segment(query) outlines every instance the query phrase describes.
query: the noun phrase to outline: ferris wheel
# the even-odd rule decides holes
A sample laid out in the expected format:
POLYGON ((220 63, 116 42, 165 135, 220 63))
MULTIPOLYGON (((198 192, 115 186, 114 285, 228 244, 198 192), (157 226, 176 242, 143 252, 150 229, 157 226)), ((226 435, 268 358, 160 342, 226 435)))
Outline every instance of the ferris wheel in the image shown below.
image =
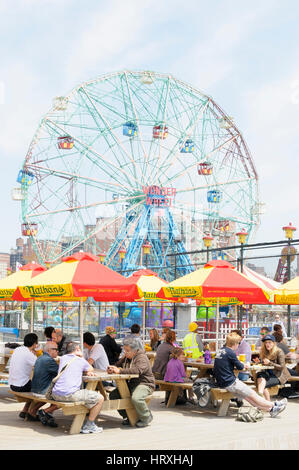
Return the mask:
MULTIPOLYGON (((211 97, 168 74, 124 70, 108 74, 80 84, 65 96, 56 98, 52 108, 42 119, 29 147, 26 157, 17 179, 20 184, 16 198, 21 200, 22 212, 22 234, 30 238, 40 262, 57 263, 63 256, 80 249, 97 253, 105 251, 105 264, 115 269, 121 268, 125 272, 145 264, 143 247, 147 244, 151 247, 146 264, 160 269, 162 277, 172 278, 170 253, 202 248, 201 241, 203 233, 212 233, 217 242, 226 231, 229 235, 244 228, 250 237, 259 223, 258 176, 247 146, 233 119, 224 113, 211 97), (119 259, 119 252, 123 253, 123 260, 119 259)), ((177 260, 179 275, 193 270, 191 256, 181 255, 177 260)))

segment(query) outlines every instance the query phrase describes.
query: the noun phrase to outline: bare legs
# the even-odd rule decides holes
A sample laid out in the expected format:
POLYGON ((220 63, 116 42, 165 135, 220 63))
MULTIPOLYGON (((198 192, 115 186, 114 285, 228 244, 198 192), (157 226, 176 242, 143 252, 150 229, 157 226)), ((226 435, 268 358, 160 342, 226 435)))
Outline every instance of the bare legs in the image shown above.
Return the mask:
POLYGON ((250 394, 250 395, 245 398, 250 404, 264 411, 268 411, 268 412, 273 408, 273 404, 270 400, 266 400, 266 399, 262 397, 252 390, 250 394))

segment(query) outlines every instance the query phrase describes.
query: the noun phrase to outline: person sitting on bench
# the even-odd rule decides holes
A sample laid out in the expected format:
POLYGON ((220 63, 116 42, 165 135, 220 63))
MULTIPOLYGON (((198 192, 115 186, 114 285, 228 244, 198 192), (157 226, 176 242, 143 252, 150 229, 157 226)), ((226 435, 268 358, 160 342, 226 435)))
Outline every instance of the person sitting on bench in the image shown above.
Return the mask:
MULTIPOLYGON (((24 345, 15 349, 11 357, 10 363, 8 383, 12 391, 19 392, 31 392, 31 379, 32 369, 35 364, 37 357, 34 352, 38 344, 38 336, 34 333, 27 333, 24 338, 24 345)), ((28 401, 18 416, 23 419, 27 418, 30 421, 38 421, 38 418, 28 412, 31 402, 32 401, 28 401)))
POLYGON ((234 333, 229 333, 226 338, 226 344, 221 350, 217 352, 214 363, 214 376, 219 387, 227 390, 238 398, 246 400, 253 406, 263 411, 268 411, 273 419, 286 408, 287 400, 276 401, 273 403, 258 394, 243 382, 236 378, 234 372, 234 368, 241 370, 248 370, 249 366, 239 361, 236 355, 236 351, 242 338, 238 335, 234 333))

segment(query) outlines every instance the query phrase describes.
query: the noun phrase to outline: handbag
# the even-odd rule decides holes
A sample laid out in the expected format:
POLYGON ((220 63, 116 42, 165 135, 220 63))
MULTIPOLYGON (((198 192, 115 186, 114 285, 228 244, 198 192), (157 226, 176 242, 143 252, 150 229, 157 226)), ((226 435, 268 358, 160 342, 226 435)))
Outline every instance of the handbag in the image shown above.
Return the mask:
POLYGON ((76 356, 63 367, 60 372, 52 381, 45 395, 45 397, 49 400, 53 400, 52 392, 55 384, 60 377, 67 368, 72 362, 77 359, 77 356, 76 356))
POLYGON ((250 406, 243 406, 238 410, 237 421, 250 422, 255 422, 260 421, 264 419, 264 414, 258 409, 254 407, 250 406))

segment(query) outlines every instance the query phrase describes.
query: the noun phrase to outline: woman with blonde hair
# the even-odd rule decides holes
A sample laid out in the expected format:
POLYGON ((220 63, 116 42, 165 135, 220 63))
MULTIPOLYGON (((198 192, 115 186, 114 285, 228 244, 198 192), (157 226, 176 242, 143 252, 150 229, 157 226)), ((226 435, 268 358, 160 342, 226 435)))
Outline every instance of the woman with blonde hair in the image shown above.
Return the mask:
POLYGON ((161 343, 160 338, 159 340, 159 335, 158 331, 154 328, 149 330, 150 344, 151 349, 152 351, 156 351, 158 347, 161 343))
POLYGON ((275 369, 270 369, 262 371, 257 374, 257 386, 259 395, 264 396, 266 400, 270 401, 270 394, 267 389, 273 386, 278 385, 284 385, 288 381, 291 376, 286 366, 285 359, 285 355, 283 351, 276 345, 275 338, 271 335, 266 335, 262 340, 262 346, 260 352, 260 359, 263 365, 271 366, 275 369))

